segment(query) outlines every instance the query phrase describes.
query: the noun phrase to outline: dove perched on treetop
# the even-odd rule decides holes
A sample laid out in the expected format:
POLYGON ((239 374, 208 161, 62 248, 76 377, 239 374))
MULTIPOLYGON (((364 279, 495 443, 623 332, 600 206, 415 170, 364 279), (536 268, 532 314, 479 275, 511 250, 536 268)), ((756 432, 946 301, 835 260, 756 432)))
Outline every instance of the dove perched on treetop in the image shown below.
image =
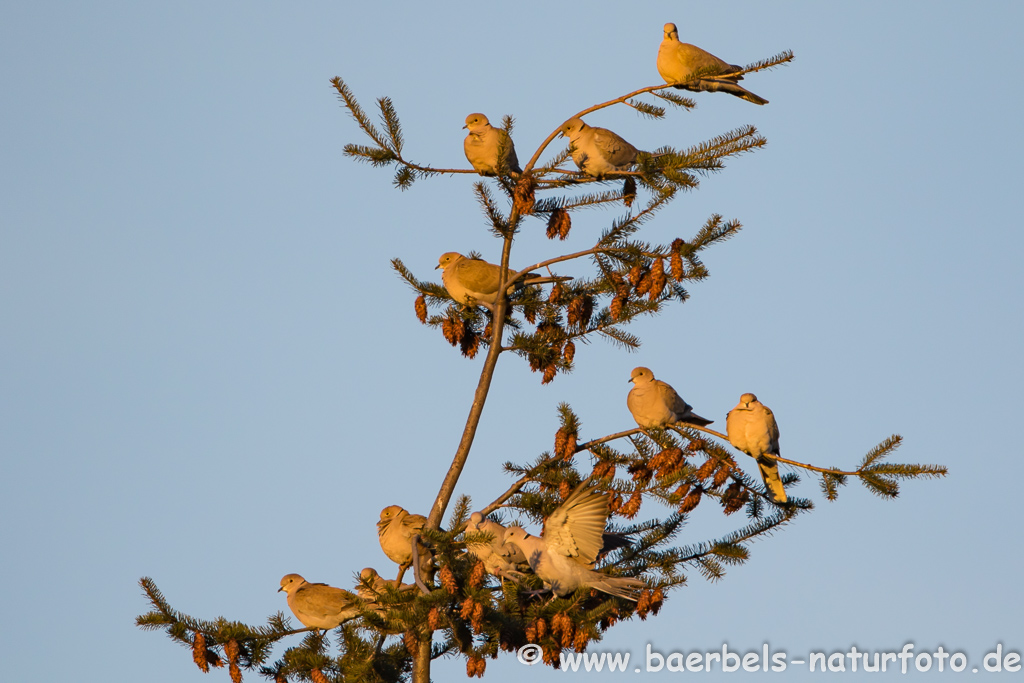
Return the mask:
POLYGON ((505 578, 510 578, 520 573, 515 570, 515 564, 523 564, 527 563, 527 558, 519 548, 504 542, 504 536, 507 529, 499 523, 486 518, 480 512, 474 512, 470 517, 466 529, 467 533, 488 533, 494 538, 489 542, 479 542, 467 544, 467 550, 482 562, 486 571, 493 575, 505 578))
POLYGON ((728 414, 726 423, 728 439, 732 445, 755 459, 770 496, 777 503, 786 503, 787 496, 780 478, 777 461, 772 456, 780 455, 779 444, 779 430, 772 411, 766 406, 759 402, 754 394, 746 393, 741 396, 740 401, 728 414))
MULTIPOLYGON (((448 292, 459 304, 482 305, 493 313, 498 300, 498 289, 501 267, 479 259, 469 259, 456 252, 448 252, 439 257, 439 265, 434 268, 442 270, 442 280, 448 292)), ((517 272, 510 269, 506 280, 506 291, 517 289, 523 286, 570 280, 572 278, 555 276, 547 277, 533 273, 517 272)))
POLYGON ((635 601, 637 592, 647 587, 643 581, 626 577, 613 577, 593 569, 596 559, 602 548, 605 525, 608 515, 608 494, 599 492, 582 484, 545 520, 542 534, 538 539, 519 527, 509 527, 505 534, 505 542, 516 546, 524 552, 530 567, 557 596, 564 596, 582 587, 589 587, 616 596, 635 601))
POLYGON ((645 367, 637 367, 632 370, 630 380, 634 385, 627 397, 627 406, 638 425, 643 428, 663 428, 672 423, 683 422, 703 427, 714 422, 693 413, 690 405, 686 403, 670 385, 655 378, 651 370, 645 367))
POLYGON ((304 626, 327 630, 332 629, 344 622, 360 615, 360 604, 356 596, 348 591, 321 583, 309 583, 299 574, 287 574, 281 580, 279 591, 286 592, 288 605, 295 616, 304 626))
POLYGON ((383 613, 386 609, 377 602, 380 597, 387 595, 389 589, 396 590, 402 592, 416 590, 416 586, 398 582, 393 579, 384 579, 372 568, 364 568, 360 573, 360 581, 355 588, 359 596, 363 599, 369 609, 378 613, 383 613))
MULTIPOLYGON (((664 38, 660 46, 657 59, 657 69, 666 83, 675 84, 683 82, 696 71, 710 69, 718 73, 726 74, 743 70, 742 66, 730 64, 698 47, 687 43, 680 42, 675 24, 667 23, 664 27, 664 38)), ((712 74, 697 81, 676 87, 697 90, 726 92, 756 104, 765 105, 768 101, 738 85, 736 81, 742 80, 742 75, 719 77, 712 74)))
POLYGON ((609 173, 620 171, 627 171, 635 164, 638 152, 636 148, 617 134, 604 128, 592 127, 579 118, 573 117, 565 122, 560 129, 560 135, 569 138, 574 148, 572 157, 578 168, 590 176, 599 178, 609 173))
MULTIPOLYGON (((380 544, 382 549, 389 559, 402 566, 408 566, 412 564, 412 538, 420 533, 427 520, 424 516, 410 513, 398 505, 392 505, 383 509, 380 514, 380 520, 377 524, 380 544)), ((418 543, 420 567, 420 576, 425 582, 429 573, 430 552, 418 543)))
POLYGON ((496 175, 502 170, 518 174, 522 173, 511 138, 505 130, 493 127, 483 113, 474 113, 467 116, 464 128, 469 130, 464 142, 464 149, 467 159, 476 171, 483 175, 496 175), (503 163, 499 163, 499 152, 503 153, 503 163))

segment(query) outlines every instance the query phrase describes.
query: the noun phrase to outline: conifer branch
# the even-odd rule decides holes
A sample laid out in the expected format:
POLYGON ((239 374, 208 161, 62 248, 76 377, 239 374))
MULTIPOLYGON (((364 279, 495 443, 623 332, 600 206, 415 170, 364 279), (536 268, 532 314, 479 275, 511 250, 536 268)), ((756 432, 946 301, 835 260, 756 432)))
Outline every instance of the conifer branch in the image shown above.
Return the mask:
POLYGON ((387 144, 385 140, 372 124, 358 103, 350 89, 341 78, 336 76, 331 81, 350 114, 367 136, 377 143, 378 147, 387 148, 387 144))
POLYGON ((367 136, 378 146, 374 148, 351 144, 345 146, 344 151, 346 155, 366 160, 377 166, 398 162, 406 167, 406 172, 397 174, 395 184, 404 190, 415 178, 413 171, 426 175, 441 174, 477 174, 475 169, 446 169, 419 165, 405 159, 402 155, 403 138, 397 113, 390 98, 383 97, 378 100, 382 115, 382 119, 390 134, 387 138, 374 127, 369 118, 362 109, 351 90, 340 77, 334 77, 331 81, 344 105, 352 117, 367 136))
POLYGON ((641 101, 625 100, 624 104, 633 108, 641 114, 652 119, 659 119, 664 118, 666 111, 664 108, 641 101))
POLYGON ((794 53, 790 50, 786 50, 769 58, 755 62, 745 67, 739 74, 744 75, 749 73, 753 73, 764 70, 768 70, 787 63, 794 59, 794 53))
POLYGON ((670 90, 664 91, 652 91, 652 95, 670 102, 675 106, 690 109, 694 108, 697 106, 695 101, 689 98, 684 97, 670 90))
POLYGON ((487 186, 482 182, 478 182, 474 184, 474 191, 477 196, 478 202, 483 210, 485 215, 491 224, 491 230, 494 235, 500 237, 509 237, 509 222, 497 206, 487 186))
POLYGON ((557 263, 573 260, 583 257, 599 253, 608 253, 614 250, 598 247, 594 247, 589 249, 557 257, 536 263, 522 270, 528 272, 542 268, 546 268, 557 263))
POLYGON ((571 151, 570 147, 566 147, 556 155, 543 166, 537 169, 536 172, 539 175, 543 175, 550 172, 561 171, 557 167, 569 160, 571 157, 571 151))
POLYGON ((888 438, 870 450, 865 456, 858 469, 863 469, 868 467, 896 450, 902 444, 902 438, 898 435, 893 435, 888 438))
POLYGON ((382 97, 377 100, 381 111, 382 120, 386 127, 390 137, 391 147, 400 159, 403 145, 403 138, 396 110, 391 99, 387 97, 382 97))
POLYGON ((536 201, 534 213, 548 213, 558 209, 569 211, 579 208, 587 208, 608 203, 618 202, 622 200, 622 192, 613 190, 573 197, 556 197, 546 198, 536 201))

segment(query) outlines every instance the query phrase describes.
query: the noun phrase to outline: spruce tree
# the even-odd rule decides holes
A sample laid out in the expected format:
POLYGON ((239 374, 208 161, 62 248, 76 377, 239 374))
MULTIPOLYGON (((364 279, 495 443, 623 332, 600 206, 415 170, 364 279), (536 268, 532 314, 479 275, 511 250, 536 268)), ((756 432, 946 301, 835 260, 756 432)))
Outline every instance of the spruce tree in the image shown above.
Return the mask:
MULTIPOLYGON (((580 418, 567 403, 560 404, 552 448, 527 463, 504 463, 512 482, 500 497, 477 509, 502 521, 497 510, 515 510, 514 517, 540 523, 582 484, 610 494, 610 531, 627 541, 600 559, 602 573, 640 579, 648 585, 635 602, 585 588, 560 597, 534 593, 544 584, 528 572, 519 582, 490 576, 466 546, 490 537, 465 528, 473 506, 468 495, 460 496, 444 520, 473 443, 498 359, 506 351, 521 357, 545 385, 576 368, 578 343, 603 338, 627 351, 638 347, 641 339, 627 330, 631 322, 688 300, 687 284, 709 277, 701 253, 739 234, 741 223, 715 214, 688 233, 660 245, 641 240, 638 233, 664 207, 735 156, 760 149, 766 141, 751 124, 680 150, 668 146, 639 154, 634 169, 592 178, 571 168, 571 148, 549 152, 562 123, 555 120, 551 134, 539 144, 518 173, 509 168, 474 185, 475 198, 486 217, 484 226, 500 244, 500 290, 512 290, 489 310, 455 301, 442 284, 417 277, 398 257, 391 266, 415 293, 414 314, 467 359, 486 353, 464 432, 421 535, 411 541, 434 555, 415 591, 387 589, 372 608, 365 604, 360 617, 337 627, 333 644, 325 631, 293 627, 290 617, 279 611, 262 627, 221 619, 201 620, 173 609, 150 577, 139 581, 153 609, 136 620, 140 628, 162 630, 189 649, 200 670, 226 666, 233 682, 242 680, 242 670, 253 670, 274 681, 429 681, 431 661, 446 654, 463 657, 468 676, 484 676, 487 659, 536 643, 546 664, 557 668, 563 650, 584 651, 617 622, 653 617, 692 570, 709 579, 721 579, 727 567, 748 561, 751 544, 815 508, 810 500, 792 496, 780 505, 737 464, 747 456, 731 448, 725 433, 681 422, 662 429, 628 429, 611 434, 583 437, 580 418), (551 256, 525 270, 542 271, 570 261, 586 264, 590 274, 544 287, 512 287, 508 273, 516 236, 523 230, 545 230, 552 246, 551 256), (714 505, 736 523, 725 536, 679 545, 678 531, 699 504, 714 505), (589 249, 572 253, 558 253, 579 210, 601 206, 617 212, 589 249), (271 661, 278 640, 287 646, 279 659, 271 661)), ((341 77, 330 82, 368 142, 346 145, 345 154, 376 167, 394 167, 393 185, 404 191, 417 181, 476 171, 422 165, 407 159, 399 116, 389 97, 377 100, 381 125, 375 125, 341 77)), ((902 442, 896 434, 881 441, 852 470, 777 458, 791 467, 781 480, 787 488, 800 480, 795 470, 817 479, 823 496, 831 502, 852 477, 880 498, 895 499, 902 479, 945 475, 943 466, 890 463, 887 459, 902 442)), ((669 109, 691 110, 696 103, 668 84, 642 88, 567 116, 580 117, 616 105, 629 106, 648 119, 664 119, 669 109)), ((785 52, 743 68, 740 76, 789 63, 793 54, 785 52)), ((706 70, 695 73, 681 88, 695 90, 706 70)), ((511 135, 514 120, 506 115, 502 127, 511 135)))

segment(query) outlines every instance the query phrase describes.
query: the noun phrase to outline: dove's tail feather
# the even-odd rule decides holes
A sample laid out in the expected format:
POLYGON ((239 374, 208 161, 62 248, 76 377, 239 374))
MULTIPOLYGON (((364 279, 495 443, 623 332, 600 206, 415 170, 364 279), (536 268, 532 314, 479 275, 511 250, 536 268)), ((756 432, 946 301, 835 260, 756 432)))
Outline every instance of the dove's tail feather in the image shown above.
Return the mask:
POLYGON ((617 597, 636 602, 638 598, 638 593, 648 587, 646 583, 637 579, 625 577, 610 577, 595 571, 592 579, 587 581, 587 586, 594 589, 604 592, 617 597))
POLYGON ((573 279, 571 276, 537 276, 535 277, 528 277, 526 284, 531 285, 548 284, 546 283, 569 281, 573 279))
POLYGON ((731 81, 727 80, 711 79, 713 80, 702 80, 700 85, 708 84, 706 88, 701 88, 711 91, 717 91, 726 92, 733 95, 755 104, 762 105, 767 104, 769 101, 759 96, 731 81))
POLYGON ((507 288, 507 293, 510 294, 516 290, 526 286, 532 286, 573 280, 571 276, 543 276, 532 273, 527 273, 514 280, 507 288))
POLYGON ((767 104, 769 101, 740 86, 733 81, 728 79, 710 78, 703 78, 699 82, 683 85, 675 85, 674 88, 694 91, 725 92, 755 104, 762 105, 767 104))
POLYGON ((779 503, 785 503, 788 499, 779 475, 778 464, 774 459, 764 456, 757 458, 757 463, 762 477, 770 495, 774 502, 779 503))
POLYGON ((602 544, 601 553, 607 553, 630 545, 630 541, 627 535, 619 533, 614 533, 606 532, 602 534, 602 544))
POLYGON ((679 421, 683 423, 687 423, 699 426, 705 426, 713 423, 713 421, 702 417, 696 414, 691 413, 680 420, 679 421))

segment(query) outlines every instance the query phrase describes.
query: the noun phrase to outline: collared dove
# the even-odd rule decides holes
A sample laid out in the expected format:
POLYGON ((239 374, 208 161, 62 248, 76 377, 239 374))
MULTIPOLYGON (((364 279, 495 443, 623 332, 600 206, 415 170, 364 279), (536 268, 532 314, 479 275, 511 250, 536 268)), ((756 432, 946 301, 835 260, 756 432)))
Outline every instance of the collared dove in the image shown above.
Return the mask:
POLYGON ((741 396, 740 401, 727 415, 726 423, 728 439, 732 445, 755 459, 770 496, 777 503, 786 503, 787 496, 780 478, 777 461, 772 456, 780 455, 779 444, 779 430, 772 411, 766 406, 759 402, 754 394, 746 393, 741 396))
POLYGON ((599 178, 609 173, 620 171, 627 171, 635 164, 638 152, 636 148, 617 134, 607 129, 590 126, 578 117, 573 117, 565 122, 560 129, 560 135, 569 138, 573 147, 572 158, 579 169, 588 175, 599 178))
POLYGON ((488 542, 477 542, 467 544, 467 550, 483 563, 485 570, 490 574, 504 578, 512 578, 520 574, 514 567, 518 564, 524 564, 528 561, 522 551, 517 547, 504 542, 506 527, 497 522, 486 518, 479 512, 474 512, 470 517, 466 529, 467 533, 486 533, 491 535, 492 539, 488 542))
MULTIPOLYGON (((456 252, 449 252, 442 255, 435 269, 441 269, 444 286, 453 299, 461 304, 484 306, 493 313, 498 299, 498 287, 501 267, 479 259, 469 259, 456 252)), ((532 273, 514 271, 510 269, 506 281, 506 292, 528 285, 538 285, 553 282, 570 280, 572 278, 555 276, 547 277, 532 273)))
POLYGON ((522 173, 511 138, 505 130, 493 127, 483 113, 474 113, 467 116, 464 128, 469 130, 464 142, 464 150, 467 159, 475 170, 482 175, 496 175, 503 170, 518 174, 522 173), (504 154, 504 162, 499 164, 499 154, 502 150, 504 154))
POLYGON ((582 587, 589 587, 616 596, 635 601, 637 592, 648 586, 642 581, 634 578, 609 576, 592 568, 602 548, 602 538, 608 514, 608 496, 582 484, 545 520, 540 538, 532 536, 520 527, 509 527, 503 541, 518 547, 525 553, 530 567, 557 596, 564 596, 582 587))
POLYGON ((632 370, 630 380, 634 385, 627 397, 627 406, 638 425, 643 428, 663 428, 667 425, 682 422, 704 427, 713 422, 692 412, 692 407, 684 401, 670 385, 655 378, 651 370, 645 367, 637 367, 632 370))
POLYGON ((287 574, 281 580, 281 586, 278 592, 282 591, 286 592, 288 605, 295 616, 304 626, 326 630, 333 629, 342 623, 360 615, 360 604, 358 598, 348 591, 321 583, 309 583, 300 574, 287 574))
MULTIPOLYGON (((382 549, 389 559, 404 567, 412 564, 412 540, 414 536, 420 533, 427 520, 424 516, 410 513, 398 505, 392 505, 383 509, 380 514, 380 520, 377 524, 380 544, 382 549)), ((420 571, 421 578, 426 582, 429 572, 430 552, 420 545, 419 549, 420 571)))
MULTIPOLYGON (((704 69, 711 69, 724 74, 740 71, 744 67, 737 65, 732 65, 696 46, 680 42, 675 24, 667 23, 664 27, 664 38, 660 46, 657 59, 657 69, 665 82, 673 85, 684 81, 696 71, 704 69)), ((759 105, 767 105, 768 101, 738 85, 736 81, 742 80, 742 75, 721 77, 707 76, 695 82, 675 87, 696 90, 725 92, 759 105)))
POLYGON ((393 579, 384 579, 372 568, 367 567, 360 572, 360 581, 356 587, 356 591, 366 604, 368 609, 380 614, 385 611, 385 607, 377 602, 379 598, 388 594, 389 589, 404 592, 416 590, 416 586, 410 584, 400 583, 393 579))

